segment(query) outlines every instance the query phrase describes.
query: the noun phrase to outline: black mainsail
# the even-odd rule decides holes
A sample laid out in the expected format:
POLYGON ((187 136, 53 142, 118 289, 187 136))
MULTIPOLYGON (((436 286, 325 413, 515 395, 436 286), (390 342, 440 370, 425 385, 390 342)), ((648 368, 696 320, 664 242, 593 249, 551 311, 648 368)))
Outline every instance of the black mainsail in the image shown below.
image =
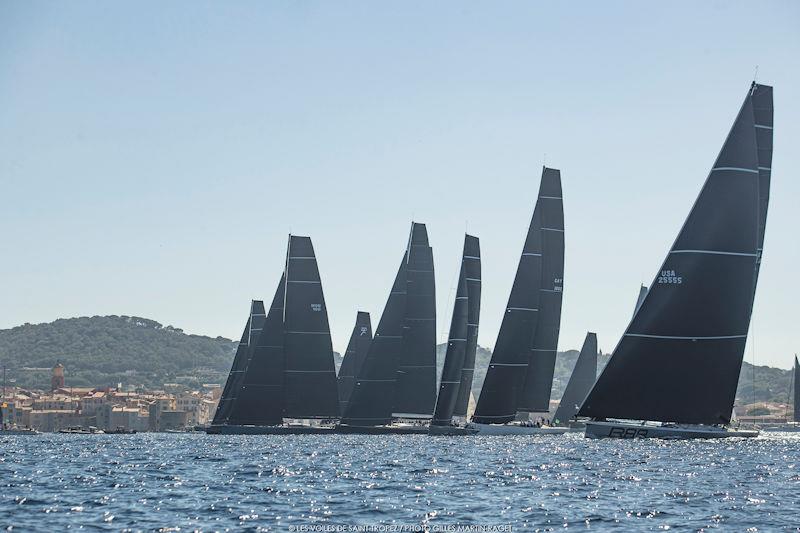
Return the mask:
POLYGON ((254 425, 261 426, 282 424, 284 402, 284 367, 285 363, 283 347, 283 310, 285 295, 285 277, 282 275, 266 317, 257 336, 253 337, 251 355, 248 360, 241 386, 234 408, 227 422, 231 425, 254 425))
POLYGON ((240 341, 237 347, 231 369, 227 379, 213 419, 212 425, 226 424, 231 414, 243 380, 251 346, 251 328, 260 328, 260 322, 265 315, 263 301, 253 300, 250 307, 250 312, 240 341))
POLYGON ((759 121, 773 114, 756 95, 763 95, 769 88, 753 83, 712 169, 691 211, 638 311, 632 320, 598 380, 579 411, 579 415, 598 419, 613 418, 696 424, 728 424, 730 420, 750 322, 759 254, 762 213, 766 212, 762 194, 760 162, 767 160, 767 147, 758 143, 756 131, 772 127, 759 121))
POLYGON ((359 311, 339 371, 338 378, 338 384, 340 413, 344 413, 355 383, 356 378, 365 358, 372 339, 372 331, 369 313, 359 311))
POLYGON ((469 235, 465 235, 463 255, 463 260, 468 300, 467 339, 459 389, 453 415, 466 418, 468 409, 474 374, 475 361, 477 348, 480 311, 481 289, 481 263, 479 238, 469 235))
POLYGON ((548 412, 557 353, 562 305, 565 248, 564 237, 564 219, 560 170, 544 167, 542 174, 536 209, 541 212, 542 266, 538 318, 531 346, 531 355, 522 392, 518 399, 517 410, 531 412, 548 412))
POLYGON ((397 366, 401 350, 404 320, 406 292, 406 254, 404 254, 374 336, 357 376, 351 396, 341 420, 342 424, 353 426, 371 426, 384 425, 391 422, 397 366))
POLYGON ((284 313, 285 393, 285 418, 338 418, 338 389, 327 313, 320 277, 312 243, 309 237, 290 235, 285 274, 286 281, 284 313))
POLYGON ((450 328, 444 364, 432 424, 437 425, 450 425, 451 423, 459 393, 465 357, 468 331, 468 316, 469 312, 465 260, 462 260, 450 328))
POLYGON ((435 287, 432 249, 429 245, 425 224, 413 223, 407 251, 405 308, 401 350, 398 362, 394 402, 392 414, 394 418, 428 418, 432 416, 436 400, 436 340, 435 287))
POLYGON ((794 391, 793 418, 795 422, 800 422, 800 362, 798 362, 797 356, 795 356, 794 365, 794 381, 793 379, 794 391))
POLYGON ((474 422, 488 424, 501 424, 513 421, 516 415, 519 395, 524 384, 527 368, 531 358, 531 343, 538 319, 542 268, 542 246, 541 211, 535 207, 509 298, 487 372, 478 400, 473 418, 474 422))
POLYGON ((596 333, 588 332, 575 365, 553 418, 554 422, 558 425, 566 425, 577 413, 582 403, 594 384, 597 376, 597 365, 598 351, 596 333))

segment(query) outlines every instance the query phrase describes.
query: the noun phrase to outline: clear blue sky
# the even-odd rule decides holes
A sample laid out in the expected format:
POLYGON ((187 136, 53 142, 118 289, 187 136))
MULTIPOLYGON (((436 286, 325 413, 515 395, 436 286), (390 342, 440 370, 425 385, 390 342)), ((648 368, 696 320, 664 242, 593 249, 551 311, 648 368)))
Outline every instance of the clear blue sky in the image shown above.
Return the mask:
POLYGON ((413 219, 427 223, 437 270, 439 340, 445 339, 465 226, 481 239, 484 261, 481 345, 493 346, 535 199, 542 163, 562 169, 567 249, 561 349, 579 348, 586 330, 597 331, 601 348, 610 352, 627 324, 641 283, 651 282, 713 163, 758 65, 758 80, 775 86, 775 157, 766 249, 746 358, 787 368, 800 348, 797 274, 800 263, 800 97, 800 3, 796 2, 307 2, 5 2, 0 3, 0 328, 81 315, 123 314, 145 316, 196 334, 240 336, 251 297, 270 300, 282 268, 288 231, 314 238, 336 349, 343 350, 358 309, 369 311, 377 324, 413 219))

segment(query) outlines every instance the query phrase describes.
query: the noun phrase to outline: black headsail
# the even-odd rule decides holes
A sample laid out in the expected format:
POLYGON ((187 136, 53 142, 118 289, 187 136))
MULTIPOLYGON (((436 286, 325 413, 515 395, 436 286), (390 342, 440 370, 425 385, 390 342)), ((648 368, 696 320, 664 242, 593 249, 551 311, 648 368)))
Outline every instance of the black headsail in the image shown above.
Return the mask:
POLYGON ((366 356, 372 337, 372 331, 369 313, 358 311, 356 320, 338 375, 338 385, 340 408, 340 413, 344 413, 355 383, 356 378, 366 356))
POLYGON ((613 353, 612 357, 578 413, 584 416, 706 424, 729 423, 740 372, 753 302, 761 216, 760 174, 756 135, 759 123, 754 112, 754 95, 765 88, 753 83, 717 159, 687 219, 642 304, 613 353))
POLYGON ((266 317, 257 335, 252 337, 251 345, 251 353, 246 367, 242 384, 229 419, 229 424, 240 425, 278 425, 282 423, 284 404, 284 388, 283 309, 285 294, 285 277, 282 275, 266 317))
POLYGON ((574 368, 565 389, 553 419, 557 425, 566 425, 577 413, 579 408, 594 384, 597 374, 597 361, 598 355, 597 338, 595 333, 589 332, 586 336, 574 368))
POLYGON ((511 292, 473 418, 476 423, 506 423, 514 420, 517 411, 518 397, 521 392, 530 358, 532 338, 538 319, 541 276, 542 272, 542 246, 541 211, 535 208, 517 269, 511 292))
POLYGON ((290 235, 285 275, 286 281, 284 312, 284 346, 286 362, 285 374, 286 399, 284 416, 288 418, 338 418, 338 391, 327 312, 311 238, 290 235))
POLYGON ((260 328, 260 322, 265 314, 262 301, 252 300, 250 311, 240 342, 237 347, 231 370, 227 379, 212 422, 213 426, 227 423, 240 390, 248 360, 251 343, 251 327, 260 328))
POLYGON ((444 364, 432 424, 437 425, 450 425, 459 393, 466 350, 469 307, 468 302, 465 261, 462 259, 448 341, 444 364))
POLYGON ((428 418, 432 416, 436 400, 436 339, 435 290, 433 258, 425 225, 413 222, 407 251, 406 280, 406 297, 402 345, 397 371, 393 412, 394 418, 428 418))
POLYGON ((464 361, 461 374, 461 381, 453 415, 463 417, 467 416, 469 401, 473 380, 478 338, 481 292, 481 263, 479 238, 469 235, 465 235, 463 258, 464 269, 467 288, 468 306, 467 341, 465 348, 464 361))
POLYGON ((793 382, 794 390, 794 394, 793 417, 795 422, 800 422, 800 362, 798 362, 797 356, 795 356, 794 365, 794 378, 793 382))
POLYGON ((564 240, 564 219, 560 170, 543 167, 537 207, 541 214, 542 250, 542 269, 539 302, 539 310, 537 323, 531 346, 531 356, 522 393, 518 399, 517 409, 521 411, 534 412, 548 412, 557 352, 562 305, 565 245, 564 240))
POLYGON ((397 367, 401 349, 404 319, 406 292, 406 254, 404 254, 382 315, 364 361, 359 370, 346 410, 343 414, 341 423, 353 426, 369 426, 384 425, 391 422, 391 418, 397 367))

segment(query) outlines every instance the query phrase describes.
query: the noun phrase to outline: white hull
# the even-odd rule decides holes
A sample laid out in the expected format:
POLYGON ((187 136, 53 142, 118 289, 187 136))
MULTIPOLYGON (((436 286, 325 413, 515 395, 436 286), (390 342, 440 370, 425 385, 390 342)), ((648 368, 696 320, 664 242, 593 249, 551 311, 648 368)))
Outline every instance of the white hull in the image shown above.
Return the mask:
POLYGON ((774 426, 770 426, 762 428, 762 431, 767 432, 800 432, 800 423, 789 423, 781 425, 774 426))
POLYGON ((40 433, 36 430, 30 429, 0 429, 0 436, 13 435, 36 435, 40 433))
POLYGON ((482 424, 473 422, 468 426, 477 430, 475 434, 480 435, 558 435, 565 434, 569 428, 561 427, 552 427, 548 426, 540 427, 522 425, 513 423, 505 424, 482 424))
POLYGON ((677 439, 702 439, 744 437, 757 437, 759 433, 757 430, 736 430, 720 427, 699 425, 691 426, 669 426, 646 424, 640 424, 629 422, 590 421, 586 423, 585 437, 590 438, 612 438, 623 439, 646 438, 677 439))

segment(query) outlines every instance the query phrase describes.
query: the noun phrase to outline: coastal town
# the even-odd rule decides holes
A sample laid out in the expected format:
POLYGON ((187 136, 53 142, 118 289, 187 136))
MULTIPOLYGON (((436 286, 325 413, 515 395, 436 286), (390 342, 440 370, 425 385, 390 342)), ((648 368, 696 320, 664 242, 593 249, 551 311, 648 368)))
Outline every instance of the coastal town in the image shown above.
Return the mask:
POLYGON ((39 432, 86 431, 113 433, 187 431, 207 426, 213 416, 221 394, 220 384, 203 385, 202 390, 189 390, 184 385, 164 383, 163 390, 149 390, 139 387, 72 387, 66 384, 65 367, 58 362, 52 369, 50 390, 27 389, 15 386, 3 387, 0 405, 3 427, 30 428, 39 432))

